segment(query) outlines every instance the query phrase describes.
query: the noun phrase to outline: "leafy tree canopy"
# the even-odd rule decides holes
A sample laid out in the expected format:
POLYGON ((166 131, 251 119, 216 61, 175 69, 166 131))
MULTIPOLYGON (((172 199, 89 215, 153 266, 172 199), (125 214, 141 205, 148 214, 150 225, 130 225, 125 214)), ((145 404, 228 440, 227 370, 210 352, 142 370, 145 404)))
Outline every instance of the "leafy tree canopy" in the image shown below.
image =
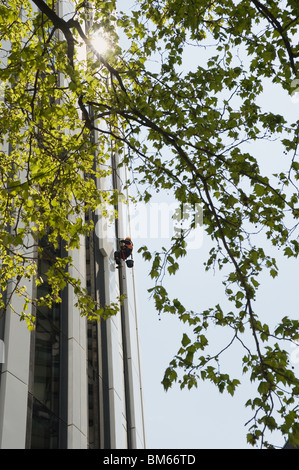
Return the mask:
MULTIPOLYGON (((86 217, 104 201, 114 205, 117 193, 97 189, 96 180, 109 176, 111 169, 106 166, 112 152, 118 152, 121 164, 133 164, 142 200, 148 202, 155 190, 168 189, 180 204, 202 205, 203 226, 213 245, 205 264, 206 269, 224 270, 223 289, 232 306, 228 311, 218 304, 204 311, 197 304, 194 311, 187 310, 178 298, 171 299, 163 283, 163 273, 176 274, 181 258, 187 255, 185 232, 173 237, 170 249, 151 253, 145 245, 140 250, 146 260, 151 260, 152 293, 158 311, 174 313, 188 327, 177 353, 166 369, 163 384, 166 390, 178 381, 181 387, 192 387, 205 380, 211 380, 221 392, 225 390, 233 395, 240 381, 219 370, 220 355, 208 355, 209 327, 214 325, 234 331, 234 339, 243 345, 242 369, 257 386, 256 395, 245 404, 253 411, 247 438, 252 445, 272 446, 265 437, 265 430, 278 430, 294 444, 299 444, 298 402, 299 382, 290 364, 285 345, 299 340, 299 321, 284 315, 275 327, 269 325, 270 312, 258 312, 255 307, 260 275, 265 269, 275 278, 279 270, 271 247, 281 248, 286 258, 297 258, 299 251, 298 235, 299 199, 298 122, 289 122, 288 117, 262 107, 259 100, 268 84, 290 96, 299 84, 298 69, 299 46, 298 41, 299 4, 297 0, 225 0, 220 2, 207 0, 138 0, 129 13, 116 10, 116 1, 74 1, 71 15, 63 17, 56 9, 53 0, 2 0, 0 8, 1 58, 1 97, 0 110, 1 144, 0 232, 2 308, 4 312, 13 295, 24 296, 24 309, 19 313, 29 324, 34 323, 29 306, 33 303, 60 301, 60 290, 68 283, 73 285, 82 314, 92 318, 106 317, 117 312, 117 305, 97 306, 78 279, 70 275, 66 267, 72 264, 72 250, 79 247, 81 237, 93 231, 92 218, 86 217), (41 254, 45 237, 55 247, 61 239, 69 255, 56 258, 46 276, 53 290, 45 299, 32 299, 26 291, 24 280, 37 276, 36 245, 41 254), (269 142, 274 139, 279 142, 284 171, 265 173, 262 159, 252 152, 249 143, 269 142), (96 51, 91 38, 99 31, 106 34, 113 47, 104 55, 96 51), (186 49, 194 51, 194 63, 186 61, 186 49), (89 52, 85 58, 80 54, 84 46, 89 52), (97 130, 97 146, 92 137, 97 130), (124 40, 118 43, 118 33, 124 40)), ((197 229, 190 217, 189 229, 197 229)))

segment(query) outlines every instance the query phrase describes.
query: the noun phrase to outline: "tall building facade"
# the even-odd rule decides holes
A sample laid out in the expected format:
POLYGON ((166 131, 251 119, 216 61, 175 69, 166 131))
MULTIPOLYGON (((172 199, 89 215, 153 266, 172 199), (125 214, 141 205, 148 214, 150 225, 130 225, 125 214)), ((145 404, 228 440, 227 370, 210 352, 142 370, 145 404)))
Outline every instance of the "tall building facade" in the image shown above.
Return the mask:
MULTIPOLYGON (((1 344, 0 373, 0 449, 136 449, 145 447, 145 442, 136 301, 135 300, 134 269, 123 268, 116 269, 113 255, 117 247, 117 239, 130 235, 129 214, 125 204, 119 208, 119 217, 112 222, 107 231, 107 222, 100 212, 88 215, 93 219, 96 229, 89 237, 82 237, 80 247, 73 255, 74 265, 71 269, 76 271, 91 295, 103 305, 117 300, 118 296, 124 294, 125 298, 118 314, 104 321, 92 322, 81 316, 76 306, 73 288, 69 286, 62 292, 62 302, 50 308, 40 306, 33 312, 36 317, 36 328, 30 332, 25 323, 19 321, 18 316, 9 311, 0 316, 0 338, 1 344)), ((111 155, 109 163, 112 169, 112 176, 98 181, 99 189, 120 187, 125 177, 117 167, 117 155, 111 155)), ((52 257, 64 255, 64 247, 62 243, 56 250, 49 244, 44 247, 51 255, 39 260, 39 276, 47 272, 52 257)), ((49 288, 46 283, 36 287, 33 281, 27 281, 27 291, 36 296, 44 296, 49 288)), ((62 17, 70 12, 71 2, 59 1, 56 8, 62 17)), ((17 311, 20 298, 13 297, 13 309, 17 311)), ((96 134, 91 137, 96 140, 96 134)))

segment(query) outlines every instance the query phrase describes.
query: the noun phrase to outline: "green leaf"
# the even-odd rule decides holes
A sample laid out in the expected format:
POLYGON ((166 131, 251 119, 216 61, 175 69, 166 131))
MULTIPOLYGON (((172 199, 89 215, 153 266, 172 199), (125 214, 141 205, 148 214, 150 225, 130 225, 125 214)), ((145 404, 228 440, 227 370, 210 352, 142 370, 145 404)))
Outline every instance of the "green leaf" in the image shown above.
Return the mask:
POLYGON ((189 343, 190 345, 191 341, 189 337, 184 333, 183 336, 182 340, 182 344, 185 348, 189 343))

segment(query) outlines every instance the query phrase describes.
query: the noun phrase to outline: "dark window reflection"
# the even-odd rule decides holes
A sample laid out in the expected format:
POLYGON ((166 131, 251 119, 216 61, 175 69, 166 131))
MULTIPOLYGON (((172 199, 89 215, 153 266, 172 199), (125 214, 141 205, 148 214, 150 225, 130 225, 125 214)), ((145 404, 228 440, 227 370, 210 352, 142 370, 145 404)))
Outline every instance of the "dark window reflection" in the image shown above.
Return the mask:
POLYGON ((88 327, 88 402, 89 424, 89 447, 93 449, 99 448, 99 396, 98 361, 98 355, 97 326, 95 323, 89 322, 88 327))
POLYGON ((37 318, 35 363, 34 386, 34 396, 42 403, 47 406, 50 410, 58 415, 59 411, 59 389, 60 367, 60 336, 51 323, 44 315, 39 314, 37 318))
MULTIPOLYGON (((89 448, 94 449, 100 448, 99 411, 99 374, 98 351, 98 330, 97 323, 89 321, 87 325, 88 355, 88 409, 89 431, 88 436, 89 444, 89 448)), ((89 237, 86 237, 86 286, 88 294, 92 296, 95 300, 96 296, 95 290, 94 265, 94 250, 93 239, 89 237)))
POLYGON ((32 429, 31 446, 32 449, 57 449, 59 446, 59 420, 57 416, 50 412, 48 408, 39 402, 34 398, 33 403, 32 429))
MULTIPOLYGON (((62 404, 63 398, 61 393, 62 387, 63 342, 66 338, 62 331, 62 303, 55 304, 51 307, 45 306, 38 306, 36 314, 35 347, 32 415, 31 444, 31 449, 53 449, 62 447, 61 430, 66 428, 66 424, 61 421, 62 404)), ((48 283, 46 274, 48 270, 54 262, 56 256, 60 256, 60 251, 55 249, 43 239, 44 251, 39 263, 39 277, 45 281, 42 285, 37 287, 37 298, 44 297, 51 292, 51 288, 48 283)))

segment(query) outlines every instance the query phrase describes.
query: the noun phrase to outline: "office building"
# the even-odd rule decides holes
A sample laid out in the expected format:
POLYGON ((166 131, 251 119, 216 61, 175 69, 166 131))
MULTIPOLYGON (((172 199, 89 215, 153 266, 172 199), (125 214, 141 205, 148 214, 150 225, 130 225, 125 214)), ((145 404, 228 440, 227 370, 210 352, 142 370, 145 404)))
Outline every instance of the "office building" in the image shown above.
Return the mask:
MULTIPOLYGON (((8 310, 0 318, 0 336, 1 346, 0 369, 0 449, 131 449, 144 448, 145 444, 137 316, 134 281, 134 269, 116 269, 113 254, 117 247, 117 239, 130 235, 129 215, 125 206, 120 208, 119 218, 113 221, 107 231, 106 220, 100 212, 88 215, 94 219, 96 230, 88 237, 81 237, 80 248, 73 253, 74 266, 69 269, 76 271, 91 295, 103 305, 116 301, 120 293, 126 296, 119 313, 107 320, 92 322, 81 316, 76 306, 73 288, 69 285, 62 293, 62 302, 50 308, 40 306, 33 313, 36 317, 36 328, 30 332, 25 322, 21 322, 16 314, 8 310)), ((125 178, 117 168, 117 155, 111 155, 109 164, 113 170, 111 176, 98 181, 99 188, 117 188, 125 178)), ((49 287, 46 283, 36 287, 34 280, 26 280, 27 291, 38 297, 46 294, 49 287)), ((57 11, 62 17, 69 12, 71 2, 57 1, 57 11)), ((43 276, 51 262, 51 256, 39 260, 39 275, 43 276)), ((46 247, 53 257, 65 255, 63 243, 56 250, 50 245, 46 247)), ((12 306, 17 312, 21 299, 15 295, 12 306)), ((9 152, 9 148, 4 148, 4 152, 9 152)))

